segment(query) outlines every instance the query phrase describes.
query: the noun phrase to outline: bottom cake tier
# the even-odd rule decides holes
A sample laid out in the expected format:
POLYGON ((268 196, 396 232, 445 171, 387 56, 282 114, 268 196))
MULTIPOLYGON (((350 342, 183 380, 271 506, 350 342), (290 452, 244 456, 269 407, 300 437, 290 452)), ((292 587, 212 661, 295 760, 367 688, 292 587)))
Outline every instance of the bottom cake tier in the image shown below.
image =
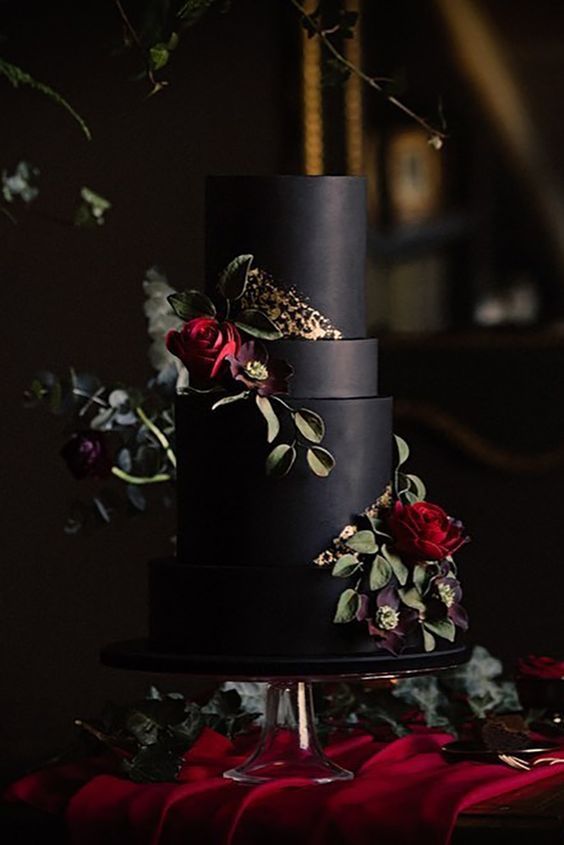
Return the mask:
MULTIPOLYGON (((187 565, 168 558, 151 562, 149 573, 149 644, 154 650, 203 656, 220 655, 226 658, 268 657, 309 658, 368 656, 386 656, 392 661, 396 658, 380 648, 364 624, 335 624, 333 620, 339 595, 343 589, 341 579, 333 578, 324 570, 310 566, 299 567, 209 566, 187 565)), ((419 657, 422 662, 434 660, 433 653, 425 653, 421 645, 415 644, 403 651, 402 656, 419 657)), ((461 641, 453 643, 440 639, 437 644, 441 654, 461 651, 461 641)))

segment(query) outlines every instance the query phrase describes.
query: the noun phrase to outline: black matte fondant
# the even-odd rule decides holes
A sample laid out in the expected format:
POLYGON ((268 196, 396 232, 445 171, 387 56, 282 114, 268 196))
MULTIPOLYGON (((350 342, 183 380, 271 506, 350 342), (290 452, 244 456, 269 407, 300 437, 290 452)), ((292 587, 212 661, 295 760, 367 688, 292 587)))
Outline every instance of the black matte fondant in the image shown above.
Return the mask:
POLYGON ((237 254, 250 253, 255 256, 255 264, 272 275, 277 284, 285 287, 296 286, 312 305, 340 329, 345 338, 363 337, 366 331, 364 278, 366 243, 366 187, 364 177, 337 176, 209 176, 206 183, 206 274, 208 290, 213 291, 221 271, 237 254))
MULTIPOLYGON (((270 447, 266 441, 266 424, 252 400, 241 401, 210 411, 209 400, 180 395, 176 403, 179 523, 178 528, 178 555, 181 562, 226 566, 234 564, 264 566, 312 566, 311 561, 328 546, 341 529, 382 494, 391 478, 392 400, 385 397, 350 399, 312 399, 301 403, 321 415, 326 423, 325 445, 335 456, 337 464, 328 478, 319 478, 310 471, 305 461, 305 449, 299 449, 298 460, 288 476, 274 479, 265 475, 265 459, 270 447)), ((280 441, 289 441, 294 431, 283 430, 280 441)))
POLYGON ((289 382, 289 395, 293 398, 349 398, 370 397, 378 395, 378 340, 372 338, 349 340, 279 340, 268 345, 271 357, 284 360, 293 367, 294 373, 289 382))

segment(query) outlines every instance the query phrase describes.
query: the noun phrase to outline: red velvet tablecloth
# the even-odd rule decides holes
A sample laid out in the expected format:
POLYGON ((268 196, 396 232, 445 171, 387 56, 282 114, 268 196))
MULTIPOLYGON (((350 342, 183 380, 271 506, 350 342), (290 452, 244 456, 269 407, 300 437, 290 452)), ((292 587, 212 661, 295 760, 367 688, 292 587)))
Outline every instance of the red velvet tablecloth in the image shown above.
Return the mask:
POLYGON ((475 803, 546 778, 564 778, 564 767, 541 767, 529 772, 520 772, 498 764, 467 761, 447 763, 439 750, 451 737, 445 734, 424 731, 384 744, 363 733, 332 744, 325 751, 334 761, 357 772, 354 780, 320 786, 289 779, 250 788, 222 778, 221 773, 246 758, 256 737, 240 737, 234 743, 207 728, 186 755, 179 783, 135 784, 119 775, 112 755, 46 768, 14 782, 3 798, 22 801, 52 813, 64 814, 75 845, 265 845, 366 845, 411 844, 442 845, 449 841, 458 813, 475 803))

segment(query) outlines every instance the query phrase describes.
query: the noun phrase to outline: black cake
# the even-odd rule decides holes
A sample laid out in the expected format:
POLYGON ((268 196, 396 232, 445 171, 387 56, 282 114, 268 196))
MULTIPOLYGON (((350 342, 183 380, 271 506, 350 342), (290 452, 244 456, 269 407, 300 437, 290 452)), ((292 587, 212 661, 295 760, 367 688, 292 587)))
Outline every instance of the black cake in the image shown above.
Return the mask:
MULTIPOLYGON (((265 421, 253 402, 237 401, 212 411, 208 395, 189 393, 176 398, 176 436, 178 507, 177 558, 154 561, 150 567, 150 600, 149 647, 160 652, 234 659, 346 660, 352 656, 393 662, 399 658, 384 652, 364 624, 344 625, 333 622, 343 582, 315 563, 343 528, 385 493, 392 476, 392 398, 378 395, 377 340, 367 338, 364 298, 365 279, 366 203, 365 178, 336 176, 208 177, 206 192, 206 290, 213 297, 219 276, 235 255, 250 254, 259 271, 253 278, 257 298, 270 286, 283 293, 280 304, 266 297, 271 316, 284 326, 284 338, 268 342, 270 356, 286 361, 294 370, 285 400, 292 408, 306 407, 322 417, 327 428, 323 444, 335 457, 335 467, 327 477, 317 477, 300 458, 283 479, 265 474, 265 459, 272 447, 265 439, 265 421)), ((425 654, 421 645, 407 647, 412 661, 440 662, 445 651, 460 652, 458 643, 441 640, 434 654, 425 654)))

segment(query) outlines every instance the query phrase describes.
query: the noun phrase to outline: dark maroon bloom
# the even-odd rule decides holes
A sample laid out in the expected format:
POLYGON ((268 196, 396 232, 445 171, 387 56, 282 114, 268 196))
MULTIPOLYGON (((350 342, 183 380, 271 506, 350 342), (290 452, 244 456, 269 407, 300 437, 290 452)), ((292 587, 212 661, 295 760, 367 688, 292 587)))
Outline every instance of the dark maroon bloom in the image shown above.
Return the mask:
POLYGON ((254 341, 248 341, 242 344, 238 352, 228 358, 230 365, 232 378, 244 384, 247 389, 254 390, 261 396, 268 396, 274 394, 286 394, 288 390, 288 381, 294 370, 284 360, 270 359, 264 345, 254 341))
POLYGON ((468 616, 465 610, 461 604, 462 595, 462 591, 460 583, 452 574, 447 574, 449 571, 447 562, 442 562, 440 572, 432 581, 432 593, 435 599, 439 601, 446 609, 446 616, 459 628, 464 631, 468 629, 468 616))
POLYGON ((517 676, 545 679, 553 679, 564 680, 564 661, 555 659, 547 656, 528 655, 527 657, 519 658, 517 662, 517 676))
POLYGON ((368 620, 368 628, 369 634, 378 638, 381 646, 396 656, 403 647, 406 635, 410 632, 419 617, 417 611, 407 607, 401 603, 396 587, 389 585, 379 591, 376 600, 376 610, 373 620, 368 620))
POLYGON ((87 430, 74 433, 61 450, 61 454, 69 469, 76 479, 80 480, 87 477, 100 478, 107 476, 110 472, 112 463, 108 452, 105 438, 101 433, 87 430))
POLYGON ((239 333, 235 325, 227 321, 220 323, 213 317, 197 317, 185 323, 179 331, 171 330, 167 333, 165 341, 168 350, 182 361, 189 373, 191 382, 196 386, 206 386, 221 374, 226 359, 230 356, 236 354, 239 349, 241 341, 239 333))
POLYGON ((393 510, 387 520, 388 527, 394 539, 395 551, 417 560, 439 561, 451 555, 469 540, 461 523, 448 516, 443 509, 433 503, 422 501, 404 505, 401 501, 396 501, 393 510))

